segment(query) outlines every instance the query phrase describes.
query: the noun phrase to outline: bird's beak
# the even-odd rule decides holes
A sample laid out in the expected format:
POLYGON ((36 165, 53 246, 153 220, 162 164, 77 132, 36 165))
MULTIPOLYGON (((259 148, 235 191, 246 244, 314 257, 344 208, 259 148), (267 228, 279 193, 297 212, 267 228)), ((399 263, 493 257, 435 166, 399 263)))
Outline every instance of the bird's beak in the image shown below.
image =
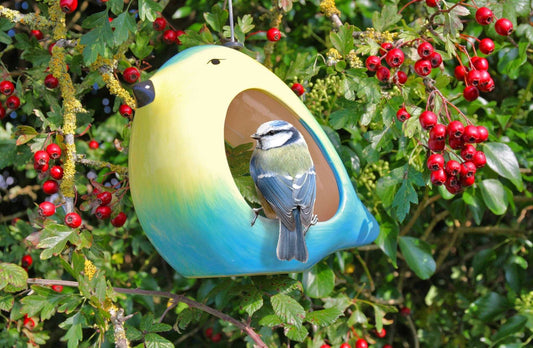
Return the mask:
POLYGON ((137 107, 141 107, 151 103, 155 98, 155 91, 153 83, 149 79, 138 83, 133 86, 132 89, 136 99, 137 107))
POLYGON ((260 137, 259 135, 254 133, 254 134, 251 135, 251 139, 252 138, 257 140, 261 138, 260 137))

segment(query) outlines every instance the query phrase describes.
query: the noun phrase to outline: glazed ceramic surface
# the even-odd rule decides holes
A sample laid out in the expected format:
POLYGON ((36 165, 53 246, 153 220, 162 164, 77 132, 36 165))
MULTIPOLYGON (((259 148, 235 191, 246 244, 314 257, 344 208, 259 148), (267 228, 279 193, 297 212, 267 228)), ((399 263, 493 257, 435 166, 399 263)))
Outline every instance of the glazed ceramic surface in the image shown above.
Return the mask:
POLYGON ((157 250, 178 273, 188 277, 204 277, 283 273, 304 271, 332 252, 371 243, 379 233, 378 223, 358 199, 346 170, 329 139, 302 102, 286 84, 262 65, 241 52, 221 46, 199 46, 185 50, 168 61, 151 79, 156 96, 152 102, 137 109, 133 123, 129 156, 130 184, 134 205, 142 227, 157 250), (254 226, 250 224, 255 214, 240 193, 231 174, 225 152, 225 140, 233 146, 253 141, 250 137, 261 123, 274 119, 284 119, 298 128, 306 138, 317 172, 317 195, 315 211, 319 219, 318 224, 311 227, 306 236, 309 253, 309 262, 281 261, 276 258, 278 222, 260 216, 254 226))

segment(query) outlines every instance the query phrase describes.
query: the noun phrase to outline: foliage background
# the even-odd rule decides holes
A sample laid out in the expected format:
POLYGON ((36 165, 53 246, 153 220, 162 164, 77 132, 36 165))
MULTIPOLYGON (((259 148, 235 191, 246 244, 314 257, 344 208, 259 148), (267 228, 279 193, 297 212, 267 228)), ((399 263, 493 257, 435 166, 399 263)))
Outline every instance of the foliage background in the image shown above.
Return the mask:
MULTIPOLYGON (((444 40, 422 28, 436 11, 417 1, 398 13, 407 2, 387 1, 363 2, 337 1, 341 21, 351 24, 338 28, 319 10, 320 1, 234 1, 238 39, 245 44, 245 51, 264 63, 289 85, 298 80, 306 87, 305 102, 332 139, 364 203, 380 222, 381 234, 375 244, 331 255, 304 274, 218 279, 185 279, 174 272, 152 248, 137 220, 127 188, 127 177, 102 166, 103 162, 126 167, 130 122, 118 114, 118 106, 126 101, 131 86, 115 79, 128 65, 142 67, 142 79, 147 79, 163 62, 184 48, 206 43, 220 43, 228 34, 222 1, 196 1, 166 2, 81 1, 76 12, 66 16, 66 26, 55 20, 58 9, 56 1, 7 1, 1 5, 24 14, 38 13, 53 22, 47 26, 30 17, 23 24, 1 11, 0 28, 2 79, 13 79, 23 106, 3 120, 0 129, 1 204, 0 295, 0 346, 52 345, 85 346, 115 344, 110 312, 119 307, 132 316, 124 325, 131 345, 160 346, 250 346, 253 340, 223 314, 230 315, 256 331, 269 347, 285 346, 318 347, 325 342, 335 346, 364 337, 377 348, 389 343, 396 347, 421 346, 441 347, 526 346, 533 338, 533 301, 531 270, 531 172, 533 56, 532 2, 528 1, 475 2, 490 7, 498 17, 505 16, 513 22, 516 30, 509 39, 497 36, 492 27, 480 27, 469 13, 447 12, 436 31, 445 34, 444 40), (409 79, 403 88, 381 84, 360 65, 368 54, 377 52, 380 38, 409 41, 421 36, 431 38, 444 59, 444 66, 430 75, 442 93, 477 124, 489 128, 489 142, 483 146, 489 163, 478 175, 474 186, 455 196, 430 185, 425 165, 426 151, 417 141, 424 138, 416 117, 425 108, 427 96, 423 80, 408 67, 409 79), (76 151, 91 162, 77 164, 74 181, 85 227, 74 231, 63 225, 63 209, 46 221, 37 216, 35 205, 46 198, 39 187, 43 180, 33 169, 31 154, 52 140, 63 145, 62 129, 74 99, 81 101, 84 111, 76 110, 76 151), (468 103, 461 98, 463 84, 453 79, 455 43, 469 47, 460 34, 494 38, 497 51, 488 57, 496 90, 468 103), (118 229, 91 216, 94 187, 115 192, 114 212, 125 211, 129 220, 118 229), (63 54, 73 83, 74 93, 48 89, 42 84, 48 69, 64 72, 57 55, 63 54), (181 45, 165 45, 151 24, 160 11, 176 29, 185 30, 181 45), (46 285, 27 288, 26 277, 79 282, 58 293, 46 285), (46 47, 60 36, 63 29, 73 45, 50 54, 46 47), (403 125, 395 120, 395 112, 404 102, 409 106, 414 117, 403 125), (277 25, 285 36, 276 44, 266 41, 264 30, 277 25), (195 303, 169 306, 168 293, 183 295, 195 303), (147 295, 115 293, 112 287, 158 291, 147 295), (34 261, 27 274, 18 266, 23 255, 32 254, 34 261), (38 26, 46 36, 40 42, 27 34, 38 26), (204 335, 207 327, 222 335, 219 343, 204 335), (217 309, 215 317, 196 307, 195 302, 217 309), (34 318, 36 327, 31 330, 24 325, 24 315, 34 318), (378 338, 373 331, 386 327, 386 338, 378 338), (92 138, 101 144, 95 151, 87 146, 92 138), (406 306, 412 311, 408 316, 397 311, 406 306), (367 33, 353 41, 353 31, 367 33), (109 66, 116 74, 104 75, 109 66)), ((405 68, 416 59, 407 45, 405 68)), ((442 1, 443 9, 455 3, 442 1)), ((240 154, 229 152, 229 161, 240 154)))

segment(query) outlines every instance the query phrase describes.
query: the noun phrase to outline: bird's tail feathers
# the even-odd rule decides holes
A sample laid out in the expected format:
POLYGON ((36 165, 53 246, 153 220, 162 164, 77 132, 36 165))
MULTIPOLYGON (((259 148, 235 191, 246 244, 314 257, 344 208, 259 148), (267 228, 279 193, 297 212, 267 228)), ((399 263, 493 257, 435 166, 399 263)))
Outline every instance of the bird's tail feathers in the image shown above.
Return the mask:
POLYGON ((301 224, 299 207, 293 210, 296 227, 294 231, 289 230, 285 225, 280 222, 280 228, 277 249, 277 256, 279 260, 288 260, 295 259, 304 263, 308 261, 308 250, 305 241, 304 232, 305 232, 301 224))

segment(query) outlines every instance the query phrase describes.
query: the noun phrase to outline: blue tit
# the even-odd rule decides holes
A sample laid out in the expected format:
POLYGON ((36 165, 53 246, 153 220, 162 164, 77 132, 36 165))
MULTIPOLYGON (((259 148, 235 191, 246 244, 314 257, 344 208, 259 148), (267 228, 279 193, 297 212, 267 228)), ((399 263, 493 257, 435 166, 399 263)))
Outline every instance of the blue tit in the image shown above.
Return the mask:
POLYGON ((274 120, 262 124, 251 137, 258 141, 250 160, 250 173, 254 182, 266 217, 279 219, 279 234, 277 246, 277 259, 282 260, 289 260, 294 259, 305 263, 308 259, 308 253, 305 239, 305 235, 310 226, 317 222, 317 218, 313 213, 316 194, 316 175, 314 165, 307 145, 301 133, 290 123, 280 120, 274 120))

